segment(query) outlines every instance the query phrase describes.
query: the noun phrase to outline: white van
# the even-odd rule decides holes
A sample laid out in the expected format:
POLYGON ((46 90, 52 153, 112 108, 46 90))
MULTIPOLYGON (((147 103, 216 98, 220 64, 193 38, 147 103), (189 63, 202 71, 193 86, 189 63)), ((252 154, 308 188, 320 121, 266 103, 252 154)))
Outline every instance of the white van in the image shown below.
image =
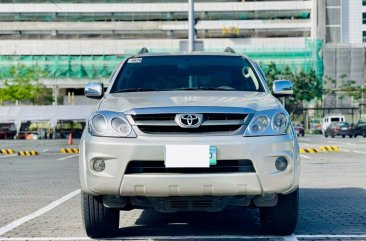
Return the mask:
POLYGON ((325 131, 332 122, 344 122, 345 120, 345 116, 341 115, 334 115, 330 116, 327 116, 323 118, 322 131, 323 134, 325 131))

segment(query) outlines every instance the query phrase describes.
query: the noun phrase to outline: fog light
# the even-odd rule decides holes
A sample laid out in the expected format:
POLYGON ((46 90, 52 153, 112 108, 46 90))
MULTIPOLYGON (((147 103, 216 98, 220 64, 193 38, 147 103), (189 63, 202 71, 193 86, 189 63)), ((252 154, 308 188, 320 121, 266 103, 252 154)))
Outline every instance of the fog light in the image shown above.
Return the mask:
POLYGON ((277 158, 275 162, 275 167, 276 165, 277 170, 282 171, 286 169, 288 164, 287 159, 283 157, 278 157, 280 158, 277 158))
POLYGON ((93 165, 93 169, 97 172, 101 172, 105 170, 105 164, 104 160, 98 159, 96 160, 94 160, 93 165))

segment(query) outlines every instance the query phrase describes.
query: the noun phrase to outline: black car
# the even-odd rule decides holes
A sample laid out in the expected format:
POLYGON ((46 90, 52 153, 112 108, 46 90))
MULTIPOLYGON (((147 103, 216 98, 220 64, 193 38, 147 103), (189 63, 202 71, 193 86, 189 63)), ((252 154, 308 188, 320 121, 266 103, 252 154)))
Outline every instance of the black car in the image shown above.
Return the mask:
POLYGON ((353 137, 353 127, 347 122, 332 122, 326 130, 325 129, 324 135, 327 139, 328 136, 330 136, 333 138, 336 136, 342 136, 344 139, 347 135, 348 136, 351 138, 353 137))
POLYGON ((355 138, 359 135, 363 136, 365 139, 366 135, 366 121, 364 120, 359 120, 356 124, 353 129, 353 135, 355 138))
POLYGON ((16 134, 16 127, 14 123, 0 123, 0 139, 14 139, 14 137, 16 134))

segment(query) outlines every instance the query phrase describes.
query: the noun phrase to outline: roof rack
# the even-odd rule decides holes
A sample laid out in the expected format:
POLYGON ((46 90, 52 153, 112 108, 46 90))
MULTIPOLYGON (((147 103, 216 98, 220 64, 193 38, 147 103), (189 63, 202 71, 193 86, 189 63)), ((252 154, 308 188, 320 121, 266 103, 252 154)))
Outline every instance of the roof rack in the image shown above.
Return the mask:
POLYGON ((237 53, 230 47, 226 47, 224 51, 224 52, 233 53, 237 53))
POLYGON ((149 53, 148 49, 146 47, 142 47, 139 51, 138 54, 142 54, 149 53))

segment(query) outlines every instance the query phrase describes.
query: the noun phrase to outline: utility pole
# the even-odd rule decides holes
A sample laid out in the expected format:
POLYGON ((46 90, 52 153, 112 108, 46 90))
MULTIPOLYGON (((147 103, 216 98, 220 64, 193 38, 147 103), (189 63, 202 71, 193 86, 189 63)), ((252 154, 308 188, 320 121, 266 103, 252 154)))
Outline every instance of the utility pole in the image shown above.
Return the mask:
POLYGON ((188 45, 188 49, 189 53, 192 53, 195 49, 194 50, 195 39, 195 35, 194 26, 195 22, 194 15, 194 0, 188 0, 189 7, 188 10, 188 38, 189 36, 188 45))

